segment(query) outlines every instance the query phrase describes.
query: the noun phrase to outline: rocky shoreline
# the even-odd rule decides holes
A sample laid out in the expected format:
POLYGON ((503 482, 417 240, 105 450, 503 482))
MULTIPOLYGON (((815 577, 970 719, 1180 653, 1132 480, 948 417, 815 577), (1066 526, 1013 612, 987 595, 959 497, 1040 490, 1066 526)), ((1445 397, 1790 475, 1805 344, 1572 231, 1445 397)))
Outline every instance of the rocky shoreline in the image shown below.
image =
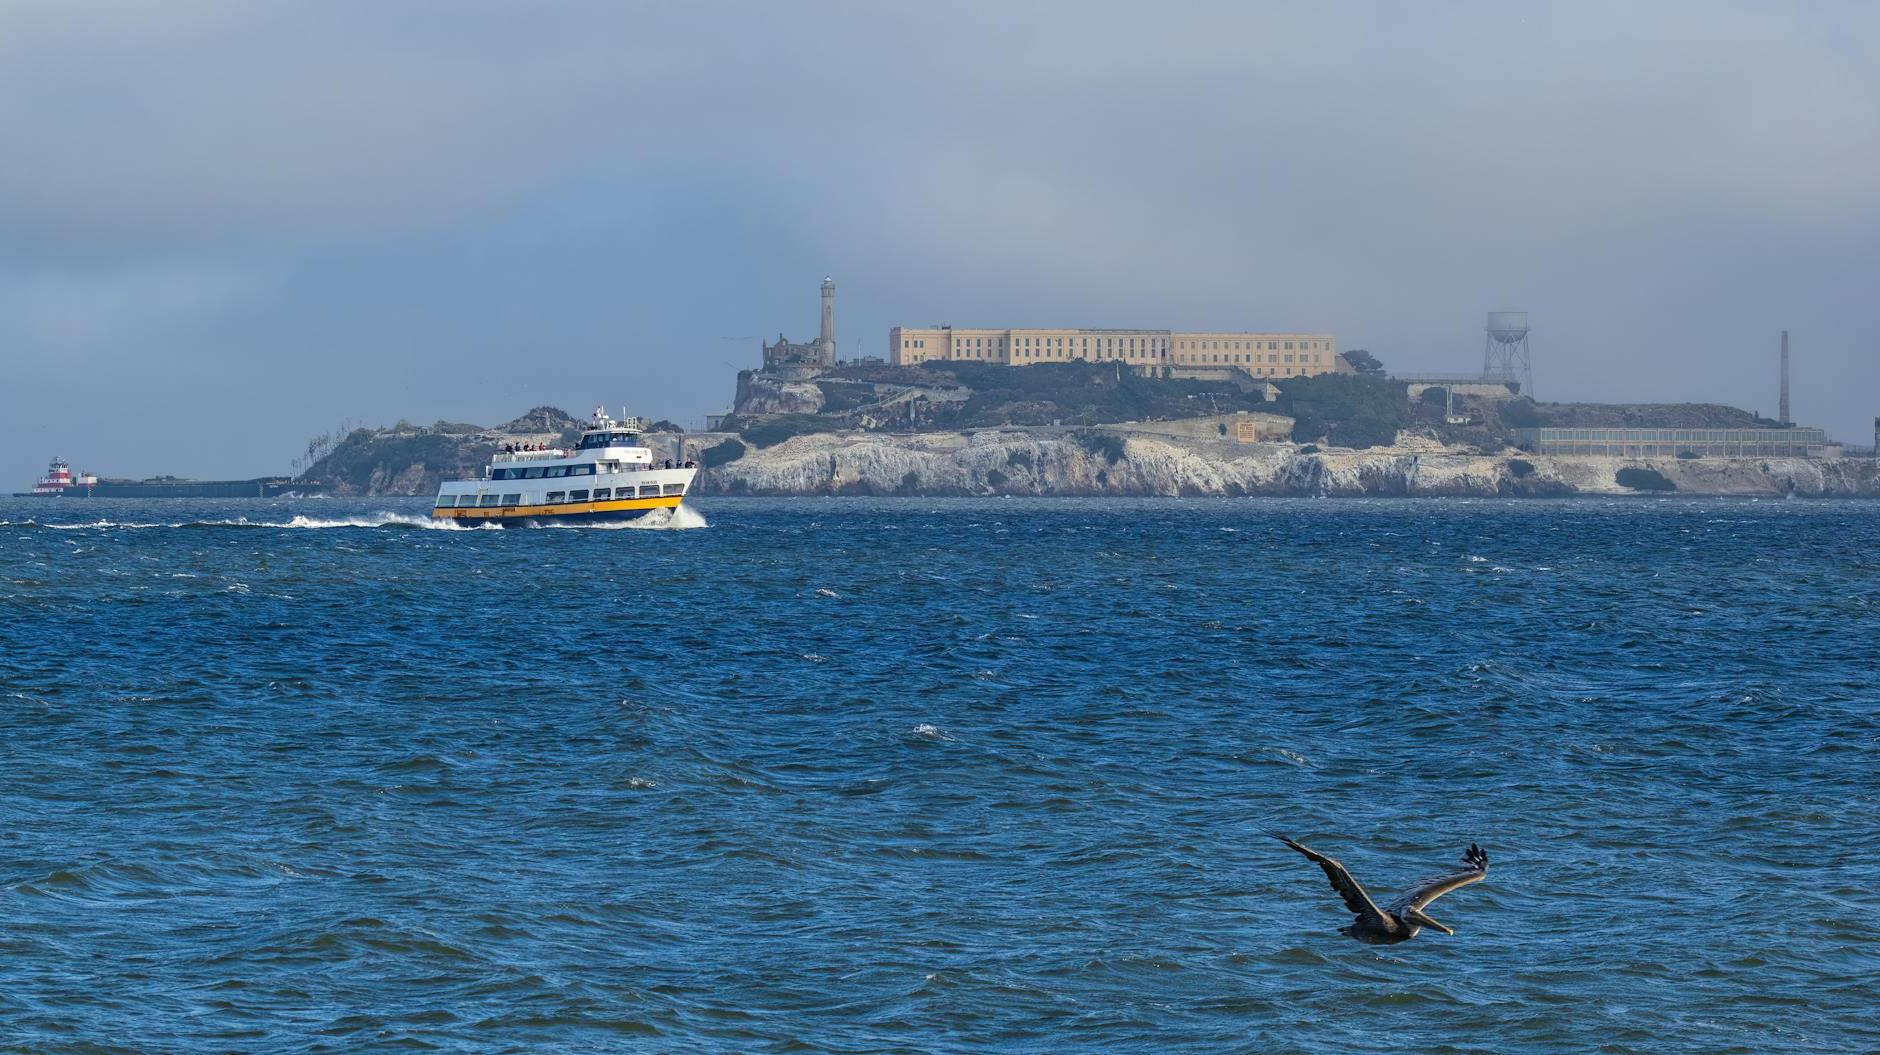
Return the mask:
POLYGON ((1274 442, 1240 444, 1129 429, 1008 428, 962 433, 891 434, 854 432, 802 435, 700 473, 698 494, 985 496, 1310 496, 1549 497, 1651 493, 1730 496, 1880 497, 1880 475, 1873 460, 1549 457, 1513 451, 1486 454, 1405 436, 1392 447, 1353 451, 1274 442), (1646 469, 1670 486, 1642 492, 1617 482, 1621 469, 1646 469))
MULTIPOLYGON (((1287 440, 1292 421, 1282 415, 1250 414, 1083 427, 1028 426, 908 433, 865 431, 812 432, 759 448, 751 434, 650 432, 644 438, 657 459, 704 461, 693 493, 704 495, 1123 496, 1311 496, 1550 497, 1651 493, 1727 496, 1880 497, 1880 475, 1872 458, 1658 459, 1541 456, 1508 448, 1492 454, 1405 431, 1392 446, 1353 449, 1296 444, 1287 440), (1634 485, 1642 478, 1659 489, 1645 492, 1618 482, 1622 471, 1634 485)), ((503 442, 565 443, 576 423, 550 408, 500 426, 401 426, 353 432, 305 475, 338 495, 431 495, 441 480, 475 477, 503 442)))

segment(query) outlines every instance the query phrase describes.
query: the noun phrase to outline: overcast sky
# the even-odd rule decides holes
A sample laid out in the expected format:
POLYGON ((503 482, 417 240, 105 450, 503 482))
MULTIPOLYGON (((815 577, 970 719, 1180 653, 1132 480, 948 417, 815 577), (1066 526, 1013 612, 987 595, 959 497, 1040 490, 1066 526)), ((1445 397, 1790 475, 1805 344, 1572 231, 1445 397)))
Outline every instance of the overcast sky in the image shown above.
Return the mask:
POLYGON ((1793 331, 1795 417, 1866 444, 1880 388, 1880 3, 1585 3, 863 3, 91 2, 8 0, 0 20, 0 491, 28 486, 54 453, 103 475, 283 473, 308 436, 344 424, 505 420, 540 402, 583 413, 598 402, 690 423, 730 402, 736 370, 759 362, 759 335, 815 336, 819 280, 837 278, 841 354, 883 354, 893 324, 1110 326, 1328 331, 1399 370, 1479 370, 1485 311, 1530 311, 1536 392, 1541 398, 1722 401, 1774 414, 1778 331, 1793 331))

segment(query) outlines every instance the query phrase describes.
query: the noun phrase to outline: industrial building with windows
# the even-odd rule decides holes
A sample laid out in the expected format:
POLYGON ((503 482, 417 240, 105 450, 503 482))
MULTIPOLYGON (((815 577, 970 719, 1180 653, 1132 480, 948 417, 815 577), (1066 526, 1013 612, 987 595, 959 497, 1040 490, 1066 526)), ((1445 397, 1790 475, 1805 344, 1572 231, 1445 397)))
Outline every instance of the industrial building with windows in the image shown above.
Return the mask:
POLYGON ((1092 362, 1117 361, 1146 372, 1221 372, 1236 369, 1255 377, 1292 377, 1345 371, 1337 353, 1335 340, 1330 334, 1226 332, 1181 332, 1151 329, 992 329, 939 326, 924 328, 895 327, 890 333, 890 362, 898 366, 916 366, 929 361, 974 361, 1015 366, 1082 360, 1092 362))
POLYGON ((1733 429, 1603 428, 1540 427, 1515 430, 1523 449, 1546 455, 1601 455, 1627 457, 1798 457, 1829 458, 1841 456, 1840 446, 1831 443, 1823 429, 1804 427, 1733 429))

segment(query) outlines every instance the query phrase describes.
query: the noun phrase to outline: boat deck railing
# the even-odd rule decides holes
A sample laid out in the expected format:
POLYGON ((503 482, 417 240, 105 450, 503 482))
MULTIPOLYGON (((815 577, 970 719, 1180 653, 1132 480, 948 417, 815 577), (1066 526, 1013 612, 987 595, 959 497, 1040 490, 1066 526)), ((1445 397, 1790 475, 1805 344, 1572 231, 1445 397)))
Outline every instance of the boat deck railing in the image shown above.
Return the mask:
POLYGON ((511 463, 516 462, 563 459, 569 457, 569 452, 556 448, 546 450, 507 452, 495 452, 492 457, 493 462, 511 463))

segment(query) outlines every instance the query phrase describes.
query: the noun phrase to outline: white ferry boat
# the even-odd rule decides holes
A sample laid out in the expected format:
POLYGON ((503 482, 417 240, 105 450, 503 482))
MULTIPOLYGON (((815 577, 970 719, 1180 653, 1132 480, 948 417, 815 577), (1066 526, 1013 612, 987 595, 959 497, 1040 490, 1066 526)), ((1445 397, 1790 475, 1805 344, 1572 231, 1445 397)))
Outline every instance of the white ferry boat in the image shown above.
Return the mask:
POLYGON ((681 503, 697 472, 694 462, 655 462, 649 449, 639 444, 643 425, 638 418, 616 422, 597 407, 593 420, 573 449, 546 447, 537 449, 509 447, 495 453, 481 480, 443 481, 434 504, 433 518, 465 521, 494 521, 503 525, 632 520, 658 509, 673 509, 681 503))

